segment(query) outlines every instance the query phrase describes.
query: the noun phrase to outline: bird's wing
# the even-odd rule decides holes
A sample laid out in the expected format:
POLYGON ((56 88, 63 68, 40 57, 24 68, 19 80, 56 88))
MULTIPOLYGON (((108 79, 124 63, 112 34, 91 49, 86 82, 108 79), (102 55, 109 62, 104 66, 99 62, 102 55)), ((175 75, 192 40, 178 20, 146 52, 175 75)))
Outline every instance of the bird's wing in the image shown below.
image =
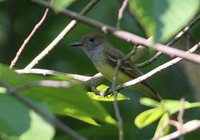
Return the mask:
MULTIPOLYGON (((120 64, 119 70, 123 71, 125 73, 134 79, 142 75, 142 74, 139 70, 134 64, 131 60, 127 59, 129 60, 122 61, 121 66, 120 64)), ((107 62, 114 66, 115 67, 117 66, 118 60, 122 60, 125 56, 121 51, 114 49, 116 48, 111 48, 111 50, 105 52, 105 55, 107 55, 107 62)), ((145 80, 141 82, 141 84, 148 88, 151 92, 149 94, 151 97, 159 101, 161 100, 161 98, 159 94, 150 86, 146 80, 145 80)))
MULTIPOLYGON (((134 79, 142 75, 142 74, 139 70, 134 64, 131 60, 127 59, 128 60, 123 61, 120 66, 119 70, 123 71, 125 73, 134 79)), ((118 62, 118 60, 122 60, 125 56, 122 52, 115 49, 115 48, 111 48, 113 49, 105 52, 107 56, 106 59, 107 57, 107 62, 111 64, 112 66, 116 67, 118 62)), ((144 81, 141 82, 141 83, 150 88, 151 88, 151 87, 146 80, 144 81)))
MULTIPOLYGON (((121 70, 128 75, 133 78, 133 79, 142 75, 142 74, 138 69, 133 63, 132 61, 128 59, 128 60, 123 61, 121 64, 119 69, 121 70)), ((105 58, 107 58, 107 62, 111 64, 112 66, 116 67, 118 62, 118 60, 122 60, 125 56, 122 52, 112 48, 111 50, 105 52, 106 54, 104 55, 108 56, 105 58)))

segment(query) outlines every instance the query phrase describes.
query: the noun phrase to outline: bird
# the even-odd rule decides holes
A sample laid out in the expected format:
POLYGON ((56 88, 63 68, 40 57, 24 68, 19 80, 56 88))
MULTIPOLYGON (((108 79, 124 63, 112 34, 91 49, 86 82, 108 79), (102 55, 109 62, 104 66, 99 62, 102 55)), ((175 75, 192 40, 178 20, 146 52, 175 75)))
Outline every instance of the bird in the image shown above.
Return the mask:
MULTIPOLYGON (((114 74, 115 67, 116 67, 119 60, 123 60, 124 59, 126 55, 109 42, 108 42, 103 34, 96 32, 94 33, 90 33, 83 36, 79 41, 71 43, 70 46, 79 47, 83 50, 83 51, 89 58, 98 71, 108 80, 112 82, 114 74)), ((116 84, 122 84, 126 82, 134 79, 144 74, 142 74, 142 73, 130 59, 125 59, 127 60, 121 61, 118 72, 116 82, 116 84)), ((150 85, 147 80, 145 80, 132 86, 130 88, 134 90, 158 101, 161 101, 161 97, 150 85)))

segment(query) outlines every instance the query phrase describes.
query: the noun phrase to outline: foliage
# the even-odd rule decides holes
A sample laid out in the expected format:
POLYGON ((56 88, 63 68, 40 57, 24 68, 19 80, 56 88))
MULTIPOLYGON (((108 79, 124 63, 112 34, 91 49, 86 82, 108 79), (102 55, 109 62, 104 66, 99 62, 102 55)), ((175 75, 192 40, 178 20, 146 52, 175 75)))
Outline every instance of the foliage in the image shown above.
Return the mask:
MULTIPOLYGON (((152 109, 150 109, 145 111, 138 115, 135 119, 135 123, 137 127, 142 128, 147 126, 159 119, 160 119, 159 124, 157 127, 155 134, 159 133, 160 129, 164 126, 164 122, 165 123, 170 119, 170 115, 171 116, 178 112, 182 109, 189 109, 197 107, 200 107, 200 102, 194 103, 184 102, 184 104, 182 107, 182 103, 181 101, 173 100, 162 100, 160 103, 148 98, 143 98, 140 100, 141 104, 151 107, 155 107, 152 109)), ((169 127, 165 128, 168 129, 169 129, 169 127)), ((166 131, 165 133, 167 133, 166 131)))
MULTIPOLYGON (((87 90, 80 81, 74 79, 66 75, 49 76, 34 74, 18 74, 14 70, 23 68, 55 38, 64 28, 69 23, 71 19, 58 13, 65 8, 77 12, 79 12, 90 0, 81 1, 71 0, 56 0, 53 2, 54 10, 50 12, 42 25, 29 42, 21 55, 19 60, 13 69, 9 69, 10 64, 22 43, 42 16, 45 8, 30 1, 23 0, 19 2, 15 1, 0 0, 0 14, 1 18, 0 29, 0 127, 0 139, 7 140, 30 140, 34 139, 51 140, 62 140, 71 139, 68 135, 64 134, 60 129, 56 128, 21 101, 9 95, 10 91, 1 84, 3 83, 25 97, 40 109, 45 112, 51 117, 57 117, 66 125, 70 127, 77 132, 91 140, 118 139, 118 123, 113 106, 114 96, 101 97, 87 90), (47 86, 40 83, 47 82, 56 82, 61 84, 63 81, 69 85, 65 87, 61 86, 47 86)), ((144 97, 140 101, 141 95, 128 89, 121 90, 117 100, 124 127, 124 139, 129 140, 136 139, 145 140, 157 135, 166 123, 171 117, 182 109, 187 109, 184 113, 183 119, 186 121, 200 118, 198 107, 200 106, 197 89, 195 84, 199 85, 199 81, 194 82, 190 79, 196 76, 197 72, 187 68, 186 63, 182 63, 152 77, 149 81, 157 92, 158 91, 164 99, 160 103, 144 97), (186 100, 183 107, 180 100, 183 96, 186 100)), ((178 0, 147 0, 130 0, 130 4, 125 11, 120 26, 121 29, 146 38, 153 36, 155 43, 169 42, 178 32, 192 21, 199 12, 200 2, 197 0, 184 1, 178 0)), ((68 44, 73 41, 78 39, 83 35, 89 32, 96 32, 97 29, 89 25, 79 23, 57 46, 53 51, 46 56, 36 67, 76 74, 87 75, 93 75, 98 73, 80 49, 70 48, 68 44)), ((120 0, 113 1, 109 0, 107 1, 99 1, 86 16, 115 27, 117 24, 117 15, 122 4, 120 0)), ((131 44, 107 34, 108 40, 117 47, 126 53, 130 52, 131 44)), ((170 59, 166 56, 162 56, 155 62, 141 70, 145 72, 156 67, 170 59)), ((200 24, 196 22, 196 26, 187 33, 195 40, 200 37, 200 24)), ((184 49, 189 39, 182 37, 182 40, 177 43, 173 47, 184 49)), ((103 91, 109 87, 111 83, 105 82, 97 87, 98 90, 103 91)), ((156 52, 149 51, 141 58, 141 62, 151 57, 156 52)), ((192 133, 185 138, 195 139, 200 136, 200 132, 192 133)), ((172 129, 168 125, 163 131, 163 135, 170 133, 172 129)), ((190 42, 188 47, 192 47, 196 42, 190 42)), ((190 68, 195 65, 191 63, 190 68)))

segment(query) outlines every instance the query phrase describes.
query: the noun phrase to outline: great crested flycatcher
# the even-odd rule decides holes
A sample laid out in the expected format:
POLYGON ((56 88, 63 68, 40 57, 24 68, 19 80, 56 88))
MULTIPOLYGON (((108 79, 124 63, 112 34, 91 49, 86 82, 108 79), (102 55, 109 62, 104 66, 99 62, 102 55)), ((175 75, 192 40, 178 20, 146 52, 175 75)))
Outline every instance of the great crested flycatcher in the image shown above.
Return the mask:
MULTIPOLYGON (((90 59, 98 71, 108 80, 112 82, 112 81, 114 74, 114 70, 117 65, 118 61, 118 60, 122 60, 125 56, 126 55, 119 50, 113 47, 113 45, 106 41, 103 35, 99 33, 90 33, 81 38, 81 40, 70 44, 72 46, 76 46, 81 47, 86 54, 90 59)), ((129 81, 138 77, 142 75, 140 71, 134 64, 131 60, 128 59, 124 61, 123 60, 119 68, 116 83, 119 84, 129 81)), ((144 94, 147 96, 159 101, 161 100, 161 98, 157 92, 149 85, 147 81, 141 81, 143 82, 137 84, 130 88, 144 94)))

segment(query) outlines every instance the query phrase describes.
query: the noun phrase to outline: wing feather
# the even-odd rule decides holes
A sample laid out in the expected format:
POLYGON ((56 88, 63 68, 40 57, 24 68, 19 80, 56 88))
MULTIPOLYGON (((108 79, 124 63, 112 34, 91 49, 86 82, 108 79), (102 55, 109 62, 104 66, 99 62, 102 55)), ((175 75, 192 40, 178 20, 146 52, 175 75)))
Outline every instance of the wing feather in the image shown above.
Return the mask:
MULTIPOLYGON (((131 60, 127 59, 129 60, 126 60, 122 62, 120 67, 119 69, 134 79, 142 75, 142 74, 139 70, 134 64, 131 60)), ((123 52, 117 50, 113 48, 108 48, 112 50, 106 51, 105 50, 105 55, 107 55, 107 62, 115 67, 116 67, 118 62, 116 61, 121 60, 126 56, 122 53, 123 52)), ((156 94, 158 93, 150 86, 146 80, 145 80, 141 82, 144 86, 148 87, 150 90, 156 94)))

